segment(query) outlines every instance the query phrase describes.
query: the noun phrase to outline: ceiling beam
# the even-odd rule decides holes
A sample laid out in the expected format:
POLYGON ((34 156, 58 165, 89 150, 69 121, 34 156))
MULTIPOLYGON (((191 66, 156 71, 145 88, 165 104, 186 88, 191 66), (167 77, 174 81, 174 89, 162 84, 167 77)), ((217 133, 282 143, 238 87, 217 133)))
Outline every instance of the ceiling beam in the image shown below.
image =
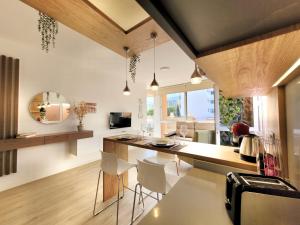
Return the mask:
POLYGON ((195 59, 197 55, 197 51, 194 48, 190 42, 176 24, 168 14, 164 8, 159 2, 160 1, 141 0, 137 0, 137 1, 147 12, 155 21, 157 21, 162 28, 181 48, 191 59, 195 59))

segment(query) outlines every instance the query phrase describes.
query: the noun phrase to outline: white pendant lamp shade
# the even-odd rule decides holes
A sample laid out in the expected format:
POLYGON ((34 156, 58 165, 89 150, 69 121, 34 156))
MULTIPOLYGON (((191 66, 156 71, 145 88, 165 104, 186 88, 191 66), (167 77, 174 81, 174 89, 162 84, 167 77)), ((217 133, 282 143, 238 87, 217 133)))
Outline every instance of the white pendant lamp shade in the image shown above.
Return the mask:
MULTIPOLYGON (((202 81, 202 75, 200 73, 198 65, 195 63, 195 69, 192 75, 191 76, 191 83, 194 84, 200 84, 202 81)), ((204 73, 203 75, 205 75, 204 73)))
POLYGON ((128 47, 124 47, 124 51, 126 52, 126 60, 125 58, 126 66, 126 74, 125 72, 126 78, 126 84, 124 89, 123 90, 123 95, 128 96, 130 95, 130 90, 128 86, 127 75, 127 56, 129 49, 128 47))

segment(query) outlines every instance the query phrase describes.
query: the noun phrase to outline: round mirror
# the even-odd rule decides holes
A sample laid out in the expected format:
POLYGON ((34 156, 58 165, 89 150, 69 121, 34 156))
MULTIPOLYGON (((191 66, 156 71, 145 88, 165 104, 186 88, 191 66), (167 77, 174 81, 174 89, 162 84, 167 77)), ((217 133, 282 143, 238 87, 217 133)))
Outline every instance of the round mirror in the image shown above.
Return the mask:
POLYGON ((54 92, 43 92, 39 94, 38 94, 34 97, 30 103, 29 107, 29 111, 33 119, 44 124, 48 124, 59 123, 65 120, 69 117, 70 113, 70 108, 71 106, 61 94, 54 92))

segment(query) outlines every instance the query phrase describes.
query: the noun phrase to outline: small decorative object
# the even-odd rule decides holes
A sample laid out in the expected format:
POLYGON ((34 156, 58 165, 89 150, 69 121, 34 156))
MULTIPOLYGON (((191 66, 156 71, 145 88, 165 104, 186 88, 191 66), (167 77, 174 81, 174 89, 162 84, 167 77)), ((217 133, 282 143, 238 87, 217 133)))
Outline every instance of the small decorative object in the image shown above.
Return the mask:
POLYGON ((96 113, 97 104, 95 103, 90 103, 86 102, 85 104, 87 108, 87 112, 90 113, 96 113))
POLYGON ((88 107, 85 102, 84 103, 83 101, 78 104, 74 104, 74 106, 72 108, 72 112, 74 112, 74 113, 77 117, 79 121, 79 125, 77 126, 78 130, 78 131, 82 131, 83 129, 83 120, 84 116, 88 113, 88 107))
POLYGON ((132 81, 135 82, 136 75, 137 63, 141 62, 140 61, 140 55, 138 54, 134 54, 134 55, 130 57, 130 61, 129 70, 131 77, 132 81))
POLYGON ((41 34, 42 41, 41 46, 42 46, 42 50, 45 50, 47 53, 49 50, 49 46, 52 41, 53 49, 55 46, 55 36, 57 35, 58 31, 58 25, 57 21, 53 18, 41 12, 39 12, 39 15, 40 17, 38 21, 38 29, 41 34))

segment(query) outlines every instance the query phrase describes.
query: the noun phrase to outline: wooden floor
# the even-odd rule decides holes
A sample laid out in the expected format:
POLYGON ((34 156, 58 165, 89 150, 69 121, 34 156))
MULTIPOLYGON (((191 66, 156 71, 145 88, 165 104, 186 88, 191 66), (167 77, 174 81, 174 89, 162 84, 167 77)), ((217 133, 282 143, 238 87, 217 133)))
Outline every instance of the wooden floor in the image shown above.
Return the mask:
MULTIPOLYGON (((94 225, 111 225, 115 224, 116 210, 116 204, 106 210, 102 213, 94 217, 92 216, 94 196, 95 196, 96 185, 99 168, 99 161, 97 161, 68 171, 20 186, 0 193, 0 225, 79 225, 83 224, 94 225)), ((133 192, 126 190, 124 199, 121 200, 120 206, 119 225, 125 225, 129 224, 131 215, 133 196, 133 192)), ((137 149, 130 149, 129 153, 129 157, 131 161, 136 159, 155 154, 154 152, 137 149)), ((136 174, 135 170, 131 170, 129 174, 129 186, 133 188, 136 182, 136 174)), ((156 204, 156 201, 148 197, 145 201, 146 211, 144 215, 156 204)), ((166 169, 168 173, 176 174, 175 166, 171 163, 166 169)), ((182 175, 190 168, 182 162, 180 170, 182 175)), ((102 198, 102 185, 99 191, 100 198, 102 198)), ((97 207, 101 207, 99 202, 97 207)))

